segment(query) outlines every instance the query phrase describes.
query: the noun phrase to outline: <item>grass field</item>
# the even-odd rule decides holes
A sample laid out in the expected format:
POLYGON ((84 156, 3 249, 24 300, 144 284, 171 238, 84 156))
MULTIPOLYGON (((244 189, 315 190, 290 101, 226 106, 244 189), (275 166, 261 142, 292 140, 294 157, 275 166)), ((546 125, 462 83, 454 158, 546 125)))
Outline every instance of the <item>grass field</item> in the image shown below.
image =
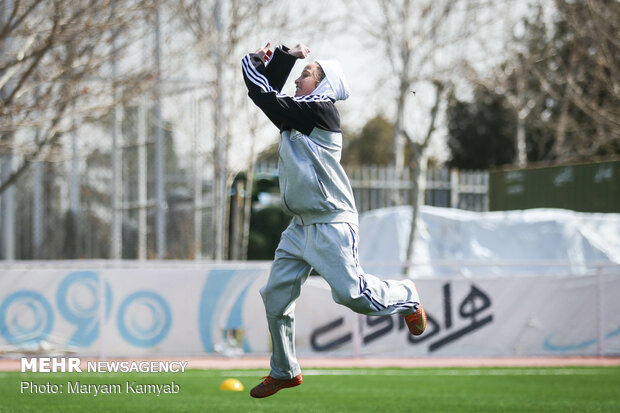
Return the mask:
POLYGON ((176 374, 129 374, 75 373, 57 374, 0 372, 0 412, 283 412, 460 412, 620 412, 620 367, 595 367, 533 368, 474 368, 366 369, 305 369, 304 382, 300 387, 283 390, 269 398, 258 400, 249 397, 249 389, 258 383, 265 370, 191 370, 176 374), (120 394, 68 394, 69 381, 74 389, 77 381, 81 384, 119 384, 120 394), (177 394, 139 394, 127 391, 126 382, 138 384, 176 384, 177 394), (55 384, 62 394, 35 394, 26 389, 22 394, 22 381, 51 387, 55 384), (239 379, 246 388, 243 392, 220 391, 219 386, 223 380, 232 377, 239 379))

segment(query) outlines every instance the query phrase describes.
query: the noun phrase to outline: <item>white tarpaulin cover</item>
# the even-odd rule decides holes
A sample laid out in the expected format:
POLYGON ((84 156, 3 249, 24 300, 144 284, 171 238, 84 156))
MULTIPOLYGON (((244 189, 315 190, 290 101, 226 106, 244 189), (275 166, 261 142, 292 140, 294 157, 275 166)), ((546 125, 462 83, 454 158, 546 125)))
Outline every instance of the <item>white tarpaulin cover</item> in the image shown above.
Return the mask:
MULTIPOLYGON (((417 264, 413 272, 413 277, 438 276, 459 274, 469 277, 488 275, 539 275, 544 273, 553 274, 583 274, 601 264, 620 264, 620 214, 581 213, 558 209, 539 209, 493 212, 473 212, 453 209, 423 206, 420 212, 413 262, 417 264)), ((407 248, 411 226, 412 208, 407 206, 375 210, 362 214, 360 218, 360 260, 366 272, 389 278, 398 277, 402 271, 398 263, 406 262, 407 248)))

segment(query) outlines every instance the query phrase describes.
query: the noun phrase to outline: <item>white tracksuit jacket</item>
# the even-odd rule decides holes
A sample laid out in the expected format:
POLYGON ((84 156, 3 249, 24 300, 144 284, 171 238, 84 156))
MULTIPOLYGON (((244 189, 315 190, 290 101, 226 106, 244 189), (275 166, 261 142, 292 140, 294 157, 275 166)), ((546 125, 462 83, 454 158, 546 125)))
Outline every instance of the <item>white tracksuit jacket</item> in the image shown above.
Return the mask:
POLYGON ((280 92, 297 58, 289 54, 285 47, 276 48, 270 63, 265 66, 261 58, 255 54, 250 54, 243 59, 243 73, 250 97, 254 102, 280 130, 281 136, 279 151, 279 180, 281 196, 281 205, 284 211, 294 217, 294 222, 304 225, 318 223, 345 222, 357 225, 358 217, 350 183, 340 163, 342 148, 342 139, 339 114, 331 98, 319 95, 292 97, 281 94, 280 92))

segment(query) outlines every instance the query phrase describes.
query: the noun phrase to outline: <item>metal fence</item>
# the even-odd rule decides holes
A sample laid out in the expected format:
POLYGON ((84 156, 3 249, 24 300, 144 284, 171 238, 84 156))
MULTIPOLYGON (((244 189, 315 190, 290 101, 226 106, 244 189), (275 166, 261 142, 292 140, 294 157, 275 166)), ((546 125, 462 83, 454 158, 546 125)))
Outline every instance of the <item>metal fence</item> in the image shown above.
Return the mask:
MULTIPOLYGON (((404 169, 399 175, 393 166, 366 165, 359 167, 345 167, 351 183, 357 207, 359 212, 398 205, 412 204, 413 189, 412 174, 409 169, 404 169)), ((488 211, 488 201, 489 175, 487 171, 461 171, 457 169, 437 168, 426 171, 425 190, 425 205, 456 208, 474 211, 488 211)), ((263 176, 273 177, 277 176, 277 165, 273 162, 258 163, 254 172, 263 176)))
MULTIPOLYGON (((424 203, 427 205, 456 208, 475 211, 488 211, 488 171, 460 171, 456 169, 438 168, 426 171, 424 203)), ((359 212, 363 212, 374 209, 405 204, 412 204, 413 189, 412 174, 409 169, 404 169, 400 176, 392 166, 364 166, 357 168, 347 168, 359 212)))
MULTIPOLYGON (((150 101, 140 100, 135 105, 121 108, 122 127, 118 147, 114 149, 107 134, 110 122, 106 119, 96 124, 87 123, 60 138, 53 159, 34 163, 17 181, 10 196, 6 192, 0 196, 0 212, 12 208, 12 214, 0 215, 0 260, 65 259, 109 259, 152 259, 157 257, 157 219, 155 141, 153 137, 156 123, 150 101), (114 186, 112 168, 115 152, 119 167, 120 185, 114 186), (113 214, 117 211, 120 234, 114 236, 113 214), (118 257, 113 252, 115 243, 119 243, 118 257), (119 203, 114 202, 114 193, 119 192, 119 203), (137 120, 142 105, 144 116, 137 120), (6 228, 6 222, 12 222, 13 228, 6 228), (78 152, 70 149, 79 146, 78 152)), ((163 182, 165 220, 163 229, 166 241, 164 258, 182 259, 214 258, 214 205, 213 167, 210 157, 212 150, 212 136, 205 120, 203 99, 191 91, 184 93, 170 94, 162 99, 164 112, 175 106, 189 108, 186 122, 181 125, 163 122, 165 151, 163 182), (181 153, 174 148, 173 141, 182 135, 187 137, 192 149, 181 153)))
MULTIPOLYGON (((111 200, 110 151, 95 151, 81 157, 78 166, 81 176, 75 189, 70 185, 74 165, 72 156, 68 156, 57 162, 37 164, 19 180, 16 190, 15 239, 14 243, 15 259, 46 259, 111 258, 110 247, 112 238, 111 217, 113 209, 111 200), (75 206, 69 202, 75 191, 79 191, 75 206)), ((170 170, 165 173, 167 258, 180 259, 215 258, 214 236, 215 232, 213 178, 212 173, 202 173, 195 177, 195 170, 209 172, 212 168, 206 167, 170 170)), ((140 258, 140 245, 145 251, 145 258, 156 258, 155 203, 151 197, 140 201, 138 197, 138 183, 133 165, 136 160, 130 145, 123 150, 123 194, 120 208, 122 235, 120 257, 127 259, 140 258), (140 212, 142 208, 145 216, 141 225, 140 212)), ((366 166, 355 168, 346 168, 351 182, 358 210, 362 212, 374 209, 412 203, 413 186, 411 170, 405 169, 399 176, 392 167, 380 166, 366 166)), ((488 211, 488 173, 442 169, 430 169, 426 174, 425 204, 479 211, 488 211)), ((256 175, 277 180, 277 165, 273 163, 259 163, 255 169, 256 175)), ((146 185, 148 194, 154 194, 152 162, 147 162, 146 185)), ((270 203, 278 204, 278 194, 272 194, 270 203)), ((0 250, 4 251, 6 240, 0 240, 0 250)), ((148 148, 146 157, 150 160, 153 152, 148 148)))

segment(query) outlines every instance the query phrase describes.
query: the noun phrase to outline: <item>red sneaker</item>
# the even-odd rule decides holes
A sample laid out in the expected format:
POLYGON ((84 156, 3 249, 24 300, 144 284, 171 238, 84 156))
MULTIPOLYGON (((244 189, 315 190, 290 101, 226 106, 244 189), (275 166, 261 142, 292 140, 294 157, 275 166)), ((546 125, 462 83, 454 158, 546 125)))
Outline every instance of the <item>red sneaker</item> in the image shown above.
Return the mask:
POLYGON ((293 387, 297 386, 301 384, 303 380, 301 373, 299 375, 290 379, 283 379, 285 380, 276 379, 270 376, 262 377, 263 382, 255 387, 250 391, 250 395, 255 398, 262 398, 270 396, 274 394, 280 390, 280 389, 293 387))
POLYGON ((409 330, 411 334, 416 335, 420 335, 425 331, 427 321, 427 317, 422 305, 419 305, 418 309, 415 313, 405 316, 404 317, 409 330))

